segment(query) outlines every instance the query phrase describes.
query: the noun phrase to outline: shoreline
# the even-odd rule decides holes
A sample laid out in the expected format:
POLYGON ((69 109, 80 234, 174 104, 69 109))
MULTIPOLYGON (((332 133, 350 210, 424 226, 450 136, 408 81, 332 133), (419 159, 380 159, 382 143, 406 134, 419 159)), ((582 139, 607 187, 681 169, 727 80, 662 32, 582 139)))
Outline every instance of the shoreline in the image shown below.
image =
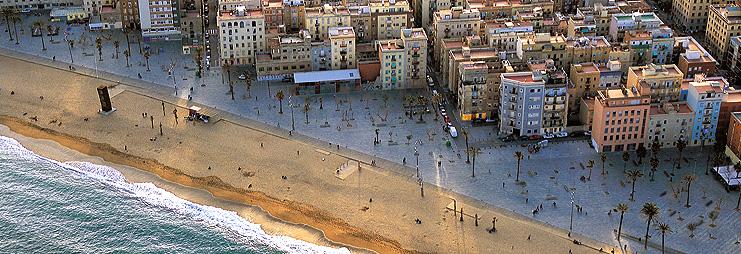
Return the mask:
POLYGON ((292 223, 272 216, 259 207, 220 198, 205 190, 182 185, 162 178, 155 174, 141 169, 109 162, 101 158, 82 153, 65 146, 53 140, 25 136, 12 130, 7 126, 0 123, 0 135, 12 138, 19 142, 27 149, 43 157, 61 162, 80 161, 111 167, 123 174, 127 182, 134 183, 148 182, 153 184, 157 187, 173 194, 178 197, 197 204, 215 207, 234 212, 244 219, 251 223, 257 224, 268 234, 272 236, 285 236, 317 245, 334 248, 346 248, 352 253, 373 253, 372 251, 338 243, 324 237, 323 232, 307 225, 292 223))
POLYGON ((324 212, 311 207, 295 203, 286 203, 261 193, 233 187, 214 177, 195 177, 187 175, 179 170, 162 164, 154 160, 139 157, 121 152, 107 144, 96 143, 80 137, 76 137, 21 121, 20 119, 0 115, 0 124, 6 127, 12 132, 30 139, 39 139, 57 143, 67 149, 93 157, 99 158, 107 164, 123 166, 147 172, 156 176, 165 181, 189 188, 201 190, 209 193, 216 199, 244 204, 253 204, 269 216, 284 223, 304 226, 320 232, 327 241, 350 249, 365 250, 381 253, 412 253, 413 251, 403 249, 398 244, 387 239, 381 239, 357 228, 350 226, 336 218, 327 217, 325 222, 321 222, 319 216, 311 218, 305 214, 312 214, 326 216, 324 212), (352 233, 344 232, 333 232, 330 227, 344 227, 352 233), (319 227, 314 227, 304 222, 314 221, 321 223, 319 227), (334 236, 341 241, 335 241, 328 236, 334 236), (370 248, 360 247, 365 246, 370 248))

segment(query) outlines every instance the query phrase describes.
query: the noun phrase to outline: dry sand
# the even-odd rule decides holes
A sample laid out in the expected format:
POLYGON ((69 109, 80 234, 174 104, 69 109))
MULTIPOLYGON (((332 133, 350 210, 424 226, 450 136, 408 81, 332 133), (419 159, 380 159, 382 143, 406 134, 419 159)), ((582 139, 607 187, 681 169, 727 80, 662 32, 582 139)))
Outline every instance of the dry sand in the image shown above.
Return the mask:
POLYGON ((176 126, 172 111, 178 105, 178 115, 183 116, 187 102, 159 93, 111 83, 61 70, 0 56, 0 122, 19 134, 33 138, 52 140, 68 148, 112 163, 141 169, 155 174, 165 180, 207 191, 221 199, 257 206, 277 219, 311 227, 321 231, 329 241, 382 253, 569 253, 597 253, 600 247, 610 252, 612 246, 575 235, 584 245, 575 245, 564 231, 429 185, 425 185, 425 197, 420 197, 419 187, 414 179, 364 164, 361 170, 342 180, 334 176, 335 170, 348 159, 329 147, 317 147, 291 139, 283 133, 270 133, 257 129, 244 119, 223 118, 209 124, 185 122, 181 119, 176 126), (116 86, 112 102, 118 111, 108 116, 96 113, 99 106, 95 89, 98 85, 116 86), (481 219, 477 228, 472 218, 468 217, 462 222, 446 207, 455 198, 467 214, 477 214, 481 219), (498 218, 496 233, 488 233, 493 216, 498 218), (155 117, 155 129, 151 128, 149 118, 142 118, 144 112, 155 117), (160 137, 158 125, 162 121, 164 135, 160 137), (161 99, 165 101, 165 117, 162 110, 161 99), (422 219, 422 224, 413 223, 416 218, 422 219))

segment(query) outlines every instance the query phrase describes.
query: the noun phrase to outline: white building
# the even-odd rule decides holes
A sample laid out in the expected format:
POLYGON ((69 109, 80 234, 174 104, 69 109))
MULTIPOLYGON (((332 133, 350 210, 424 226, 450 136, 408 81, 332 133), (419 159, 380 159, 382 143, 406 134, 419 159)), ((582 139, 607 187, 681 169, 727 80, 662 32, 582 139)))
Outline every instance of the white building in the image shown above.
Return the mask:
POLYGON ((180 20, 179 16, 177 0, 138 0, 139 16, 142 34, 144 41, 161 40, 180 40, 181 36, 179 28, 180 20))
POLYGON ((265 52, 267 47, 265 36, 265 20, 264 16, 260 10, 248 10, 244 7, 237 7, 233 12, 223 12, 217 18, 217 24, 220 35, 220 51, 222 62, 239 65, 251 64, 255 64, 255 57, 257 53, 265 52))

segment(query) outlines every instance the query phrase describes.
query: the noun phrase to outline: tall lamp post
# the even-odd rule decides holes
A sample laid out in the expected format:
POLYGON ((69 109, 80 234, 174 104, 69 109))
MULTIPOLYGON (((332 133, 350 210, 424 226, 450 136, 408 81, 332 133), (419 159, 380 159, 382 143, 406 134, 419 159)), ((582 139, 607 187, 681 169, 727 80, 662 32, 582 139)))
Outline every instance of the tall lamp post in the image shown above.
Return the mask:
POLYGON ((415 148, 415 152, 414 154, 416 158, 416 170, 417 178, 421 177, 420 176, 419 167, 419 162, 418 157, 419 159, 419 154, 417 150, 417 148, 415 145, 414 150, 415 148))
POLYGON ((570 237, 573 227, 573 223, 574 207, 575 199, 573 190, 571 193, 571 202, 570 200, 571 206, 570 224, 569 229, 569 235, 570 237))
POLYGON ((292 96, 289 96, 289 106, 291 110, 291 125, 292 131, 295 131, 295 127, 294 112, 294 107, 292 103, 292 96))

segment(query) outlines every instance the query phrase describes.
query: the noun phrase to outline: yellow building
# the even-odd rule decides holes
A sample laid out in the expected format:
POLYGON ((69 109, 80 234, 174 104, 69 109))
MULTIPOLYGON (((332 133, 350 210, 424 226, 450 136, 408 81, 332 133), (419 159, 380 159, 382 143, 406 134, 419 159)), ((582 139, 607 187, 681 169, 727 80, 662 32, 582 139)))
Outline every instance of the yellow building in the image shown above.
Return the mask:
POLYGON ((406 68, 405 79, 405 88, 423 88, 427 83, 426 79, 427 63, 427 38, 426 34, 422 28, 406 28, 400 30, 401 37, 401 41, 404 46, 405 51, 406 63, 404 67, 406 68))
MULTIPOLYGON (((707 24, 711 1, 683 0, 672 0, 672 18, 675 24, 681 29, 689 32, 694 31, 705 31, 707 24)), ((727 4, 733 1, 721 0, 713 0, 711 4, 727 4)))
POLYGON ((405 76, 405 70, 404 66, 405 56, 405 51, 403 45, 400 45, 396 39, 383 42, 379 42, 378 49, 379 47, 379 55, 381 62, 380 74, 382 89, 386 90, 399 89, 403 87, 405 76))
POLYGON ((304 28, 310 31, 314 40, 318 41, 325 40, 329 38, 328 32, 331 27, 338 27, 351 26, 350 14, 346 6, 334 6, 326 5, 322 7, 305 8, 305 15, 304 28))
POLYGON ((578 112, 581 105, 580 100, 587 96, 594 96, 599 89, 600 79, 600 71, 597 65, 592 62, 584 62, 586 63, 572 64, 569 77, 570 85, 568 90, 569 98, 569 112, 574 113, 578 112))
POLYGON ((609 60, 609 54, 611 50, 611 45, 604 36, 598 36, 594 37, 589 37, 571 38, 567 40, 566 46, 567 56, 569 57, 566 61, 565 65, 569 67, 574 64, 589 62, 593 62, 597 64, 606 64, 609 60))
POLYGON ((630 66, 628 72, 627 87, 630 88, 637 87, 635 88, 641 91, 650 91, 651 101, 655 103, 658 102, 672 102, 680 100, 681 84, 684 75, 675 64, 663 65, 650 64, 643 66, 630 66))
POLYGON ((685 103, 666 103, 662 104, 655 104, 651 106, 649 116, 648 135, 644 143, 646 147, 649 147, 656 140, 663 147, 676 147, 676 142, 681 139, 688 140, 691 136, 693 125, 694 114, 691 108, 685 103))
POLYGON ((741 6, 733 5, 711 5, 708 16, 708 20, 705 39, 707 43, 707 50, 723 63, 727 63, 727 55, 729 51, 730 39, 732 37, 741 34, 741 6))
POLYGON ((401 33, 401 29, 412 27, 412 13, 409 4, 406 0, 372 0, 369 4, 372 20, 376 29, 377 39, 381 40, 390 39, 397 39, 401 33))
POLYGON ((562 35, 551 35, 547 33, 539 33, 534 35, 518 38, 517 53, 518 57, 524 61, 553 59, 556 69, 568 68, 567 64, 571 57, 566 49, 566 38, 562 35))
POLYGON ((255 56, 259 53, 263 53, 267 48, 266 42, 265 19, 261 11, 257 10, 245 10, 244 7, 238 7, 235 11, 229 12, 222 12, 217 18, 217 23, 220 39, 220 52, 222 62, 239 65, 251 64, 255 64, 255 56))
POLYGON ((331 27, 329 30, 329 39, 331 46, 332 57, 331 58, 331 67, 333 70, 346 69, 352 69, 357 67, 355 48, 355 34, 352 27, 331 27))
POLYGON ((449 10, 442 10, 435 12, 434 16, 432 34, 436 54, 434 57, 438 62, 441 56, 441 55, 448 52, 439 52, 442 40, 449 38, 461 38, 467 36, 477 35, 480 31, 481 20, 479 11, 476 9, 464 9, 461 7, 454 7, 449 10))

